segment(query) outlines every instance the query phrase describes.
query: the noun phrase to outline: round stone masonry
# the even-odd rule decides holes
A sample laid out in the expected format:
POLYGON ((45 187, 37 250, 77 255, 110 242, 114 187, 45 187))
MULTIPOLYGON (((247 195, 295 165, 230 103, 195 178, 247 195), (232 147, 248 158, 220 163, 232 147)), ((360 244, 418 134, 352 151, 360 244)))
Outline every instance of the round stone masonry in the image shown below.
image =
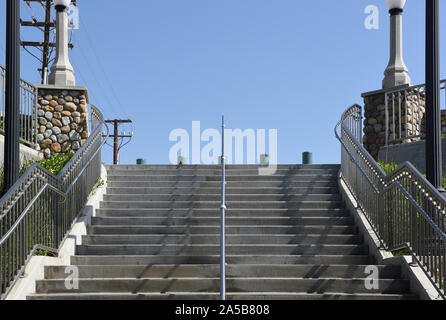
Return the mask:
POLYGON ((400 96, 396 94, 393 102, 389 94, 387 104, 388 108, 386 113, 386 100, 384 91, 378 91, 373 93, 363 94, 364 100, 364 133, 363 144, 367 151, 377 160, 380 149, 386 145, 386 141, 390 144, 395 144, 408 143, 418 141, 422 138, 425 132, 425 99, 424 94, 416 92, 409 92, 400 96), (388 124, 386 124, 386 117, 388 117, 388 124))
POLYGON ((37 117, 38 129, 37 141, 39 149, 47 159, 54 155, 67 153, 79 150, 89 136, 89 123, 88 94, 87 89, 82 87, 64 88, 57 88, 53 86, 38 86, 38 93, 37 117))

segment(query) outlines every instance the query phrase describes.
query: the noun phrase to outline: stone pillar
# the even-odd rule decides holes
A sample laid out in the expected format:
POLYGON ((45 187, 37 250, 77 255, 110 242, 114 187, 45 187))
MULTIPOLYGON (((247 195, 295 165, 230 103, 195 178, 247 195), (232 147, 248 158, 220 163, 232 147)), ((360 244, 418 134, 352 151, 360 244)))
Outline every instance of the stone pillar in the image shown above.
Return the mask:
MULTIPOLYGON (((386 145, 386 115, 385 90, 381 90, 362 94, 364 101, 364 119, 364 148, 377 160, 380 149, 386 145)), ((390 144, 395 144, 408 143, 421 140, 420 138, 403 139, 407 136, 421 136, 425 135, 425 128, 424 124, 425 118, 425 97, 423 92, 418 93, 414 91, 408 93, 407 96, 401 94, 401 114, 399 111, 399 104, 398 95, 394 97, 395 115, 395 134, 399 136, 400 123, 403 141, 393 142, 390 144)), ((388 94, 388 104, 389 124, 387 141, 391 142, 393 139, 393 111, 392 98, 388 94)))
POLYGON ((67 8, 60 6, 56 6, 57 13, 57 17, 56 28, 57 32, 56 47, 56 56, 55 63, 51 67, 51 72, 49 76, 48 82, 50 85, 65 86, 75 86, 76 83, 73 68, 69 60, 68 49, 68 23, 67 8))
POLYGON ((410 85, 411 80, 408 73, 408 69, 405 64, 403 58, 403 52, 402 15, 403 9, 391 9, 390 12, 391 16, 390 37, 390 57, 388 66, 384 73, 385 77, 383 81, 383 89, 393 88, 394 87, 404 85, 410 85))
POLYGON ((37 140, 38 144, 38 148, 48 160, 52 156, 79 150, 89 136, 88 90, 84 87, 66 87, 44 86, 38 86, 38 109, 37 113, 38 131, 37 140))

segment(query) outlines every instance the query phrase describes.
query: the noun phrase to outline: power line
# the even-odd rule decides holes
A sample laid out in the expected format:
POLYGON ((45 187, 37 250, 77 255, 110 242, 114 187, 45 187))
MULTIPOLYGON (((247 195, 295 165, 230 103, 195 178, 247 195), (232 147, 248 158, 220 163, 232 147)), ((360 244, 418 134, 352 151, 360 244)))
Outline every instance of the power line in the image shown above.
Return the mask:
MULTIPOLYGON (((89 43, 89 45, 103 74, 106 81, 114 97, 114 98, 121 110, 127 118, 130 118, 122 104, 109 78, 101 61, 98 56, 86 26, 81 16, 79 19, 82 27, 81 30, 84 30, 89 43)), ((133 130, 133 124, 131 124, 132 128, 132 132, 133 130)))
MULTIPOLYGON (((90 63, 81 45, 77 45, 80 50, 81 55, 83 59, 86 63, 90 72, 98 86, 101 91, 105 93, 104 96, 107 101, 107 102, 116 114, 119 114, 115 108, 109 97, 110 96, 106 94, 106 91, 99 80, 93 67, 90 63)), ((76 44, 79 44, 77 37, 73 37, 76 44)))

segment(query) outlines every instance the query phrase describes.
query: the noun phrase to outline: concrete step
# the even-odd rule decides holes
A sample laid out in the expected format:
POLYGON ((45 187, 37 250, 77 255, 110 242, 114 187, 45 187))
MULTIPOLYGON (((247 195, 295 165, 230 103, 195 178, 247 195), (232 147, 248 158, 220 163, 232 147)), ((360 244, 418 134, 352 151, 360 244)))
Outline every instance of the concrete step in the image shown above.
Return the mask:
MULTIPOLYGON (((216 235, 90 235, 82 237, 82 245, 109 244, 107 245, 116 244, 180 244, 209 244, 218 245, 220 242, 220 236, 216 235)), ((226 245, 236 244, 240 245, 243 244, 357 244, 361 243, 361 237, 356 235, 330 235, 326 234, 314 235, 257 235, 230 235, 226 237, 226 245)))
MULTIPOLYGON (((115 169, 128 171, 137 170, 143 170, 147 169, 156 170, 171 170, 175 171, 180 170, 221 170, 221 165, 184 165, 180 166, 174 165, 105 165, 107 171, 115 169)), ((276 164, 277 170, 294 170, 303 169, 312 170, 316 169, 321 170, 340 170, 340 164, 305 165, 289 164, 276 164)), ((256 165, 226 165, 226 170, 257 170, 260 168, 265 168, 264 166, 256 165)))
MULTIPOLYGON (((337 174, 313 174, 309 175, 300 174, 296 175, 276 175, 268 176, 252 175, 228 176, 226 179, 229 183, 239 181, 255 183, 253 182, 272 181, 284 182, 313 181, 336 181, 338 177, 337 174)), ((131 175, 131 172, 124 175, 107 175, 107 181, 127 181, 134 182, 138 181, 142 182, 153 181, 158 181, 162 182, 171 181, 190 181, 194 182, 199 181, 199 182, 208 181, 221 181, 221 176, 211 175, 152 175, 148 176, 142 175, 131 175)))
MULTIPOLYGON (((126 235, 131 234, 189 234, 220 235, 220 226, 89 226, 87 231, 89 235, 109 234, 108 235, 122 234, 126 235)), ((256 226, 250 225, 252 226, 227 226, 226 231, 228 235, 249 234, 259 234, 268 235, 283 234, 281 235, 290 234, 294 235, 299 234, 356 234, 356 227, 352 226, 256 226)))
MULTIPOLYGON (((34 294, 28 297, 28 300, 50 300, 54 301, 63 300, 95 301, 102 300, 180 300, 186 301, 209 300, 220 300, 220 293, 216 292, 212 293, 207 292, 203 293, 186 293, 188 292, 180 293, 168 292, 166 293, 72 293, 48 294, 34 294)), ((308 300, 314 301, 323 300, 355 300, 360 301, 381 300, 390 301, 413 300, 417 300, 417 296, 410 294, 354 294, 332 293, 317 294, 311 293, 272 293, 250 292, 248 293, 227 293, 226 299, 230 301, 257 300, 308 300)))
MULTIPOLYGON (((285 265, 301 265, 305 264, 314 265, 366 265, 371 263, 371 258, 367 255, 295 255, 264 254, 260 255, 227 255, 226 260, 228 265, 244 264, 285 265)), ((81 266, 90 265, 99 265, 103 266, 118 265, 144 265, 142 266, 173 264, 173 265, 188 264, 220 264, 220 254, 217 255, 197 256, 193 255, 185 256, 162 255, 142 256, 115 255, 105 256, 92 256, 94 255, 83 256, 79 255, 71 257, 71 265, 81 266)))
MULTIPOLYGON (((220 188, 222 182, 218 181, 119 181, 107 180, 107 186, 115 188, 132 188, 136 187, 141 188, 189 188, 193 189, 208 188, 220 188)), ((303 188, 326 187, 338 187, 338 181, 333 180, 319 181, 314 181, 309 180, 305 181, 263 181, 260 185, 249 181, 231 181, 227 186, 231 188, 252 188, 255 186, 265 188, 303 188)))
MULTIPOLYGON (((158 188, 154 187, 150 188, 138 187, 129 187, 125 188, 107 187, 107 195, 135 195, 139 194, 150 195, 162 194, 163 195, 167 194, 172 195, 189 195, 193 191, 193 195, 220 195, 221 191, 221 188, 199 188, 191 190, 191 188, 185 187, 176 187, 174 186, 169 188, 163 187, 158 188)), ((278 194, 283 195, 292 195, 296 194, 300 195, 311 194, 319 195, 324 194, 338 194, 339 191, 337 187, 322 187, 300 188, 268 188, 262 187, 240 188, 235 188, 229 187, 225 189, 227 195, 242 195, 240 194, 249 195, 247 194, 256 195, 264 195, 262 194, 274 195, 278 194)))
MULTIPOLYGON (((292 226, 304 225, 308 226, 315 225, 323 225, 330 226, 335 225, 346 226, 350 226, 354 224, 353 218, 349 217, 327 217, 317 218, 309 217, 284 218, 268 217, 256 217, 229 217, 225 219, 228 226, 243 226, 254 225, 259 226, 263 225, 292 226)), ((181 218, 159 217, 92 217, 92 226, 101 225, 119 226, 134 225, 144 226, 167 225, 208 226, 220 226, 221 222, 221 218, 181 218)))
MULTIPOLYGON (((231 278, 244 277, 277 278, 285 278, 289 277, 310 279, 329 278, 339 278, 343 279, 356 278, 362 278, 368 275, 365 271, 367 267, 366 265, 359 265, 355 266, 347 265, 338 265, 334 266, 328 265, 228 265, 226 269, 226 275, 231 278)), ((78 266, 79 279, 88 279, 99 278, 103 279, 124 278, 194 278, 198 277, 209 278, 218 278, 220 275, 220 265, 166 265, 144 266, 130 266, 125 266, 89 266, 78 266)), ((67 266, 50 266, 45 268, 45 280, 67 279, 67 266)), ((401 268, 398 266, 377 266, 379 273, 380 279, 396 279, 401 277, 401 268)))
MULTIPOLYGON (((110 169, 107 171, 109 175, 124 175, 128 174, 149 176, 154 175, 196 175, 200 176, 205 175, 210 175, 221 176, 221 168, 215 169, 140 169, 128 170, 116 168, 117 169, 110 169)), ((277 169, 272 175, 284 176, 289 175, 297 175, 301 174, 305 175, 320 174, 325 174, 336 175, 340 171, 337 169, 292 169, 289 168, 285 169, 277 169)), ((258 168, 254 169, 235 169, 227 168, 226 173, 227 176, 256 175, 261 175, 261 174, 258 168)))
MULTIPOLYGON (((220 218, 220 210, 212 209, 173 209, 167 208, 161 209, 139 208, 123 208, 119 209, 96 209, 96 216, 101 217, 174 217, 178 218, 195 217, 199 217, 220 218)), ((236 210, 228 209, 226 212, 227 217, 233 218, 238 217, 284 217, 349 217, 348 213, 346 213, 344 209, 298 209, 294 210, 290 209, 240 209, 236 210)))
MULTIPOLYGON (((339 292, 352 294, 359 293, 364 293, 371 294, 375 293, 394 294, 409 293, 409 282, 405 280, 387 280, 383 279, 379 280, 379 289, 369 289, 365 287, 366 279, 339 279, 329 278, 325 279, 281 278, 228 278, 226 284, 228 292, 269 292, 312 293, 339 292)), ((170 279, 148 278, 142 278, 138 279, 79 279, 79 289, 69 290, 74 293, 77 292, 100 293, 104 292, 117 293, 141 293, 152 292, 157 293, 169 291, 176 292, 218 292, 220 288, 220 278, 174 278, 170 279)), ((36 293, 54 293, 67 292, 65 280, 42 280, 36 282, 36 293)))
MULTIPOLYGON (((185 194, 181 195, 175 194, 143 194, 121 195, 114 195, 106 194, 103 198, 104 201, 142 202, 151 202, 149 201, 157 202, 166 201, 170 202, 177 201, 194 201, 198 202, 203 201, 221 201, 221 194, 185 194)), ((245 201, 267 202, 278 201, 290 201, 294 202, 301 201, 341 201, 341 196, 338 194, 305 194, 301 195, 297 194, 276 194, 272 195, 264 194, 257 195, 251 194, 230 194, 225 197, 228 202, 245 201)))
MULTIPOLYGON (((344 203, 341 201, 262 201, 251 202, 253 201, 228 201, 226 204, 228 208, 235 209, 244 209, 248 208, 253 209, 257 208, 266 209, 279 209, 283 208, 296 209, 331 209, 344 208, 344 203)), ((103 201, 100 205, 101 208, 175 208, 192 208, 215 209, 220 208, 220 201, 135 201, 131 202, 123 201, 103 201)))
MULTIPOLYGON (((220 253, 220 245, 207 245, 202 244, 198 245, 146 245, 80 245, 76 247, 76 254, 79 255, 216 255, 220 253)), ((324 255, 362 255, 367 253, 367 247, 355 244, 349 245, 264 245, 248 245, 226 245, 226 253, 230 255, 240 254, 239 255, 276 254, 283 255, 313 255, 317 254, 324 255)))

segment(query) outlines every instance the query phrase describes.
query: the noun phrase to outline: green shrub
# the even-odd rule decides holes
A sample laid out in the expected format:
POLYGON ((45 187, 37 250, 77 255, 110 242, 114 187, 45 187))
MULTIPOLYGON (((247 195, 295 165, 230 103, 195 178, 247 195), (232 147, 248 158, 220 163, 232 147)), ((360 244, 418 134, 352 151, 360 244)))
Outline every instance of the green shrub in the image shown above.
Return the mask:
MULTIPOLYGON (((47 159, 36 162, 44 168, 55 175, 59 174, 60 172, 65 166, 72 158, 74 155, 73 151, 72 153, 57 155, 53 155, 51 159, 47 159)), ((21 164, 20 169, 20 176, 26 173, 26 171, 37 161, 29 160, 30 161, 25 161, 21 164)), ((3 189, 4 166, 0 166, 0 194, 3 189)))
MULTIPOLYGON (((387 175, 399 168, 399 165, 398 165, 393 162, 391 163, 379 162, 380 167, 382 168, 387 175)), ((442 183, 444 188, 446 189, 446 172, 444 173, 443 174, 442 183)), ((423 174, 424 177, 426 177, 426 174, 423 174)))
POLYGON ((73 152, 69 152, 71 153, 54 156, 53 156, 49 159, 42 160, 38 162, 40 165, 52 173, 56 175, 59 173, 72 158, 75 154, 73 152))
POLYGON ((380 166, 384 171, 387 175, 391 173, 397 169, 398 169, 399 166, 395 163, 394 162, 390 163, 380 162, 379 164, 380 166))

